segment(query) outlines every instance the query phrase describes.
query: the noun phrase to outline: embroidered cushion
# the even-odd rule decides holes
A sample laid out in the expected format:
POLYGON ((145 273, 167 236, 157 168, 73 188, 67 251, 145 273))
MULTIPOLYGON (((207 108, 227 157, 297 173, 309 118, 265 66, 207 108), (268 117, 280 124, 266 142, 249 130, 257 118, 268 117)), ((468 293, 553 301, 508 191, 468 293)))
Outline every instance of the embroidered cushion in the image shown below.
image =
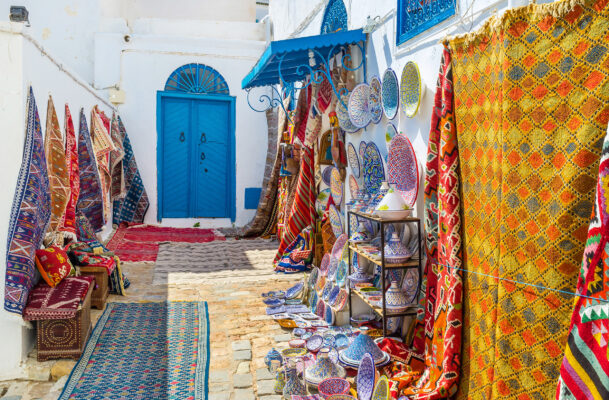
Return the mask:
POLYGON ((67 276, 73 274, 73 267, 66 252, 60 247, 56 246, 52 246, 45 249, 36 250, 36 265, 43 279, 49 286, 54 287, 67 276))

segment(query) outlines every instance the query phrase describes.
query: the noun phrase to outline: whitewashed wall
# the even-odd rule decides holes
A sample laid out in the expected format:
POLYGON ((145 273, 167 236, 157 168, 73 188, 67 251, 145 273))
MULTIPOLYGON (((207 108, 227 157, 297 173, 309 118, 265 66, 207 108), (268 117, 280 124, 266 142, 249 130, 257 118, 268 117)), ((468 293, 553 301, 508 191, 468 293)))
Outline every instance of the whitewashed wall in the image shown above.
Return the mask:
MULTIPOLYGON (((80 108, 84 107, 88 120, 90 111, 95 104, 99 105, 101 110, 111 114, 111 109, 94 95, 95 91, 89 87, 90 92, 70 77, 66 72, 62 71, 45 56, 29 41, 20 35, 22 24, 13 24, 0 22, 0 65, 2 69, 0 76, 0 121, 2 121, 2 132, 3 144, 0 148, 0 185, 3 189, 0 193, 0 278, 0 356, 0 380, 19 378, 27 378, 20 364, 33 344, 33 331, 28 323, 23 322, 21 316, 6 312, 4 308, 4 280, 6 269, 6 248, 9 220, 19 169, 21 164, 25 134, 26 103, 30 84, 33 88, 44 135, 48 95, 52 94, 62 133, 64 130, 64 105, 68 102, 77 130, 78 126, 80 108), (5 31, 15 31, 10 34, 5 31)), ((106 225, 105 234, 110 229, 106 225)))

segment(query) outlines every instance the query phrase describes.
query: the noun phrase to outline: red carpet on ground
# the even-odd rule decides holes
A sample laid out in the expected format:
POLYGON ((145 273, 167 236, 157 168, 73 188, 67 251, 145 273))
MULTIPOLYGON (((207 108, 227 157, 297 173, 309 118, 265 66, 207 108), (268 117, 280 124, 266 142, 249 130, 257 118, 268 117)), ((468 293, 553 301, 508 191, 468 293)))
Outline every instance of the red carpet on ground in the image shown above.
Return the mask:
POLYGON ((210 242, 216 240, 225 240, 224 236, 211 229, 189 228, 176 228, 147 225, 135 225, 133 226, 122 226, 118 228, 114 235, 108 243, 107 248, 112 251, 119 257, 121 261, 133 262, 156 261, 159 245, 162 242, 184 242, 193 243, 210 242))

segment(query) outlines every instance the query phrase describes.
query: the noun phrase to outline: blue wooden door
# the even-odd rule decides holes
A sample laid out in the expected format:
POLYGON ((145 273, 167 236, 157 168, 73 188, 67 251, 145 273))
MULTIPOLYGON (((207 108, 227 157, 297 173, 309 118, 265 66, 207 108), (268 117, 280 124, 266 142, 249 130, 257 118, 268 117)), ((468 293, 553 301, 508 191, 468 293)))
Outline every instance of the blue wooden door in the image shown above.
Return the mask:
POLYGON ((160 91, 159 100, 161 107, 160 147, 159 152, 159 218, 222 218, 229 217, 234 220, 235 214, 234 185, 234 98, 226 96, 221 97, 184 95, 165 95, 160 91))

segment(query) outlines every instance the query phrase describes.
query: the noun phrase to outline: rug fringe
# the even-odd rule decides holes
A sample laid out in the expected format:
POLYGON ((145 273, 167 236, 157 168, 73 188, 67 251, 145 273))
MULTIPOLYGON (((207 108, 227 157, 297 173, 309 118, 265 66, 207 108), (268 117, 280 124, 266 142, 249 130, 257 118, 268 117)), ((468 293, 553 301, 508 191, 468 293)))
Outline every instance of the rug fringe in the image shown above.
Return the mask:
POLYGON ((525 6, 509 9, 500 15, 494 15, 488 18, 480 28, 472 32, 449 36, 443 39, 442 43, 447 46, 453 51, 464 50, 473 45, 477 45, 481 43, 489 42, 494 33, 499 33, 501 29, 510 26, 515 20, 527 15, 533 15, 533 19, 538 21, 548 17, 558 19, 563 17, 574 10, 578 6, 587 6, 599 0, 558 0, 552 3, 542 4, 530 4, 525 6))

